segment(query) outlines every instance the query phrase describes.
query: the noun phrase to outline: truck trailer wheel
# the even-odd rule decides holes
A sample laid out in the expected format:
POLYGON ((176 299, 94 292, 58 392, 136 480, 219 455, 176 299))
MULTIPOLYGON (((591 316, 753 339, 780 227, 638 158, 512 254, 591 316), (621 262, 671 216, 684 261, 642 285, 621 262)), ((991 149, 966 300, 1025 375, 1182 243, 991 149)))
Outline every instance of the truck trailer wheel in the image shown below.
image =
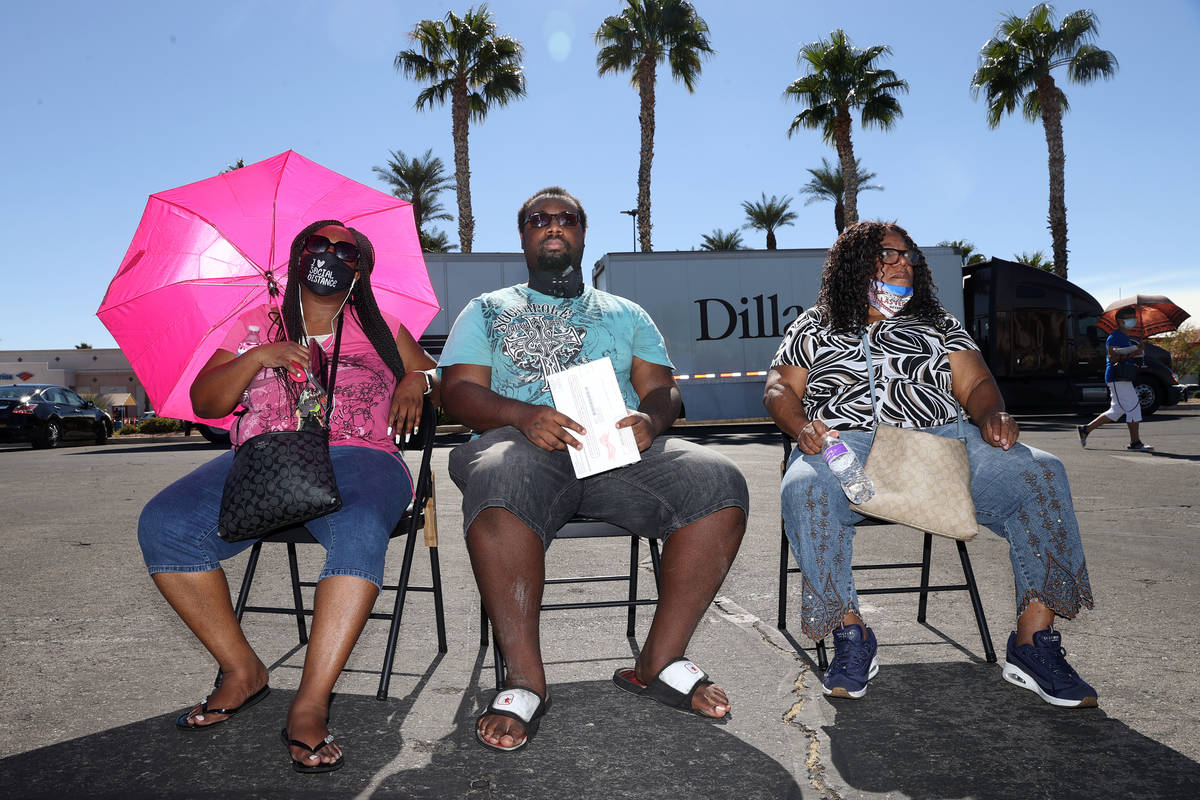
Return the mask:
POLYGON ((1156 380, 1152 378, 1139 377, 1134 382, 1134 387, 1140 401, 1143 418, 1154 414, 1159 408, 1165 398, 1165 388, 1156 380))

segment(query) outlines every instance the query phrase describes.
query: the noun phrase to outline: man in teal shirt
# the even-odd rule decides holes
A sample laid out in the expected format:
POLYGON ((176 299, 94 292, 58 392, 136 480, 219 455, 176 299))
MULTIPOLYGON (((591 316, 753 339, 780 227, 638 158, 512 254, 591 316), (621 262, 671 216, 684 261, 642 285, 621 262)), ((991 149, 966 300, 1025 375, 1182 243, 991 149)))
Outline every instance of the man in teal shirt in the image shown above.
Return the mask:
POLYGON ((683 654, 697 624, 716 594, 738 550, 745 526, 749 498, 744 478, 733 462, 701 446, 662 435, 680 414, 680 396, 661 334, 644 310, 631 301, 583 285, 581 268, 587 216, 578 200, 558 186, 535 193, 518 211, 517 226, 530 275, 528 283, 485 294, 470 302, 456 320, 441 357, 444 405, 449 414, 481 435, 450 453, 450 474, 463 493, 464 531, 483 602, 508 665, 505 685, 476 723, 476 737, 489 748, 512 751, 529 742, 549 704, 539 638, 539 616, 544 580, 544 553, 558 529, 576 514, 615 523, 638 534, 664 540, 657 613, 635 666, 616 671, 612 680, 623 690, 708 717, 723 718, 731 708, 726 694, 683 654), (567 448, 580 446, 574 434, 586 433, 579 423, 554 409, 545 376, 604 357, 611 359, 629 413, 616 426, 633 430, 641 461, 582 479, 575 478, 567 448))

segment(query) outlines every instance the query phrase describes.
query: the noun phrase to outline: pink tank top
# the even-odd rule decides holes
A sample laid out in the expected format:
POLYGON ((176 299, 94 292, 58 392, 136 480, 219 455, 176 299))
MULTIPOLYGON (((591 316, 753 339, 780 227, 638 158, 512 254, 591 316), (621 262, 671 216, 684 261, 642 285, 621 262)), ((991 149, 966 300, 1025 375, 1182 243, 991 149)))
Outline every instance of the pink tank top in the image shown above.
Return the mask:
MULTIPOLYGON (((388 415, 397 380, 364 333, 353 311, 346 309, 343 327, 339 361, 336 375, 330 429, 330 444, 364 446, 392 453, 397 450, 394 438, 387 435, 388 415)), ((230 432, 234 448, 260 433, 297 429, 297 421, 294 405, 287 392, 280 384, 273 369, 263 369, 251 382, 243 399, 245 411, 234 423, 230 432)), ((267 305, 242 315, 234 325, 221 348, 236 354, 239 343, 245 339, 249 325, 258 325, 264 342, 270 329, 267 305)), ((329 336, 322 345, 312 342, 309 346, 323 346, 330 359, 334 348, 334 336, 329 336)), ((398 330, 399 321, 384 314, 384 319, 390 330, 398 330)))

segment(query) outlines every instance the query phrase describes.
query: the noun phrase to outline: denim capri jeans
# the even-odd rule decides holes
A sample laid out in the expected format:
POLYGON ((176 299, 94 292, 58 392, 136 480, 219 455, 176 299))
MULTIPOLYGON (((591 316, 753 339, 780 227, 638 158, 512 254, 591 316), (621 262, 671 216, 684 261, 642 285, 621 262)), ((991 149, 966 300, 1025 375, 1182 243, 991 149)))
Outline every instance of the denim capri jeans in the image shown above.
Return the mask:
MULTIPOLYGON (((1007 451, 984 442, 977 427, 967 422, 964 427, 971 474, 971 490, 979 523, 1008 541, 1014 580, 1018 617, 1034 599, 1064 618, 1073 618, 1083 606, 1093 607, 1091 587, 1065 469, 1061 461, 1052 454, 1018 443, 1007 451)), ((865 517, 853 511, 839 483, 820 455, 809 456, 794 446, 782 484, 781 502, 787 538, 802 575, 802 630, 808 637, 819 641, 840 625, 844 615, 860 611, 851 568, 854 524, 865 517)), ((870 431, 840 430, 840 439, 865 463, 874 434, 870 431)), ((920 429, 940 436, 957 437, 958 423, 920 429)), ((919 471, 914 471, 912 481, 924 479, 919 471)))
MULTIPOLYGON (((410 473, 399 454, 355 445, 335 445, 329 449, 343 506, 340 510, 305 523, 305 527, 327 551, 325 563, 318 580, 335 575, 356 576, 381 586, 390 534, 414 498, 410 473)), ((219 509, 225 479, 235 456, 231 449, 168 486, 146 504, 139 519, 138 538, 149 572, 200 572, 218 569, 221 562, 253 546, 255 539, 227 543, 217 535, 219 509)))
POLYGON ((558 530, 576 514, 616 524, 644 537, 666 540, 671 533, 729 506, 748 511, 748 490, 742 473, 730 459, 710 449, 680 439, 658 436, 637 462, 581 479, 576 478, 568 452, 544 450, 531 442, 517 428, 506 426, 491 430, 453 450, 449 457, 449 474, 462 491, 464 534, 481 511, 492 506, 506 509, 539 535, 547 549, 558 530))

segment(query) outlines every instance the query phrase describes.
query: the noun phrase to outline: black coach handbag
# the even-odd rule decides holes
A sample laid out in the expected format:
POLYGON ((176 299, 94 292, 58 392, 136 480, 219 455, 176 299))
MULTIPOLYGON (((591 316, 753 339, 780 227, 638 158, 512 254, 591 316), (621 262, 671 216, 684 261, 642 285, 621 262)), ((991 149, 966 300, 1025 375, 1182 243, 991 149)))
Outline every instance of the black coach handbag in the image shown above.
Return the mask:
POLYGON ((300 524, 341 509, 342 501, 337 485, 329 450, 329 422, 333 408, 333 397, 343 318, 339 316, 332 362, 327 383, 325 420, 320 424, 310 424, 298 430, 270 432, 253 437, 237 447, 232 466, 224 483, 217 533, 223 540, 233 542, 262 537, 279 530, 300 524))

